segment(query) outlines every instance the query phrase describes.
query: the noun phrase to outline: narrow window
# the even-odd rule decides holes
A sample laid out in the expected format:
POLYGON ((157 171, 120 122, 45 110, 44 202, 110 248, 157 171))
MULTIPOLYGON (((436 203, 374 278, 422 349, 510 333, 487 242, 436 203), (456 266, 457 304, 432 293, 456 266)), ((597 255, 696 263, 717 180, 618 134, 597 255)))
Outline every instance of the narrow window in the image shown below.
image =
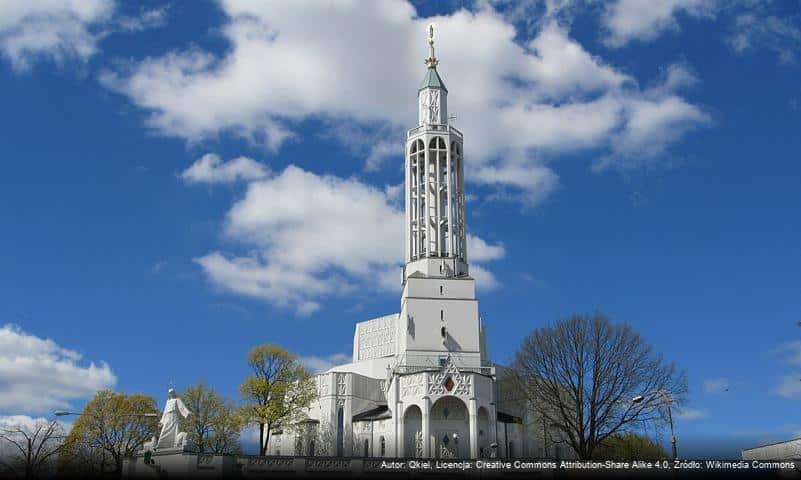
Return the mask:
POLYGON ((341 406, 337 411, 337 421, 336 444, 336 450, 337 456, 341 457, 344 456, 344 414, 343 409, 341 406))
POLYGON ((441 315, 440 315, 441 317, 441 321, 444 321, 444 310, 441 310, 440 314, 441 313, 441 315))
POLYGON ((364 443, 364 457, 368 457, 369 455, 369 440, 365 440, 364 443))
POLYGON ((385 440, 383 436, 381 436, 380 439, 380 456, 383 457, 385 456, 386 446, 385 440))
POLYGON ((441 335, 443 339, 446 337, 446 329, 443 325, 443 327, 441 327, 441 335))
POLYGON ((441 296, 444 295, 444 286, 440 286, 439 289, 440 287, 440 294, 441 296))

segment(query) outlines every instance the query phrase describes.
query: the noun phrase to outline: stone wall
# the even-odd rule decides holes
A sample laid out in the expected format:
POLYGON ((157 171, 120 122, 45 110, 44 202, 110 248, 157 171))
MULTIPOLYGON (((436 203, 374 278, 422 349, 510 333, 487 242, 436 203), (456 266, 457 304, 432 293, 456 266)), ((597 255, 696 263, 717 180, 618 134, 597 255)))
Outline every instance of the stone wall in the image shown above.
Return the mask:
POLYGON ((753 448, 742 450, 742 460, 780 460, 801 459, 801 438, 787 441, 770 444, 753 448))

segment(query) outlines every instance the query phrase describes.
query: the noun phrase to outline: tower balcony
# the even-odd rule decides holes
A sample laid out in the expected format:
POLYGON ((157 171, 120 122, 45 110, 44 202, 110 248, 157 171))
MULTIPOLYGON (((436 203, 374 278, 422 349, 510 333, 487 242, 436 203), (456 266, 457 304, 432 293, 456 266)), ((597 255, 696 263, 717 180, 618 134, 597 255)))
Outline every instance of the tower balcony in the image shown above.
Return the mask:
POLYGON ((421 133, 437 133, 448 132, 460 139, 463 139, 463 135, 462 132, 455 128, 446 124, 425 124, 427 125, 422 125, 409 130, 408 130, 407 134, 407 138, 410 138, 421 133))
POLYGON ((394 373, 406 375, 422 372, 435 372, 441 370, 449 359, 456 365, 460 372, 465 373, 474 373, 486 376, 493 377, 496 375, 495 365, 490 362, 482 360, 480 355, 475 353, 467 353, 448 351, 433 351, 429 352, 406 352, 399 356, 391 368, 394 373))

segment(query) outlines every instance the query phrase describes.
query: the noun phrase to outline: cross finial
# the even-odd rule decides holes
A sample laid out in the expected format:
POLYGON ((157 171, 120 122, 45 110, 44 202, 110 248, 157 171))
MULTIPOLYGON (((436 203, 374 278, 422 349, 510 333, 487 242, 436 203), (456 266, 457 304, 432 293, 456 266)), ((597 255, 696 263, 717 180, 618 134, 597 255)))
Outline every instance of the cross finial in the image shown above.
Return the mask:
POLYGON ((430 52, 429 56, 426 60, 426 65, 430 68, 435 68, 438 63, 438 61, 435 56, 434 51, 435 27, 436 26, 432 23, 428 25, 428 41, 430 48, 430 52))

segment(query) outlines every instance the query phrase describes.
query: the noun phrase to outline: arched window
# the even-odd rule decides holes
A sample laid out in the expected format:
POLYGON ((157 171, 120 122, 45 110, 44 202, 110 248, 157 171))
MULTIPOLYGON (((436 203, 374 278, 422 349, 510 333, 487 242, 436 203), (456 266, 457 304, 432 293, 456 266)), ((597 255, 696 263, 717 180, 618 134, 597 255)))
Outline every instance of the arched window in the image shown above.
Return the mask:
POLYGON ((464 188, 462 176, 462 156, 461 147, 459 143, 455 141, 450 144, 450 162, 451 166, 449 184, 452 188, 451 195, 451 204, 452 228, 449 230, 453 237, 452 244, 455 256, 465 261, 465 247, 464 243, 465 239, 464 224, 464 188))
POLYGON ((369 440, 365 439, 364 442, 364 457, 368 457, 369 455, 369 440))
POLYGON ((315 454, 315 441, 310 439, 308 451, 308 456, 314 456, 315 454))
POLYGON ((410 244, 409 256, 411 260, 415 260, 424 256, 425 251, 424 230, 424 213, 426 212, 425 203, 425 190, 421 186, 425 184, 425 144, 423 140, 419 139, 410 144, 408 163, 409 195, 407 199, 407 207, 410 213, 411 226, 409 224, 410 244))
POLYGON ((446 147, 445 143, 444 138, 436 136, 438 137, 433 137, 429 143, 429 148, 434 149, 443 149, 443 151, 446 147))
POLYGON ((385 456, 386 450, 386 444, 385 439, 382 435, 379 440, 380 444, 380 456, 383 457, 385 456))
POLYGON ((508 457, 510 458, 514 458, 515 453, 514 452, 514 442, 510 441, 508 443, 508 457))

